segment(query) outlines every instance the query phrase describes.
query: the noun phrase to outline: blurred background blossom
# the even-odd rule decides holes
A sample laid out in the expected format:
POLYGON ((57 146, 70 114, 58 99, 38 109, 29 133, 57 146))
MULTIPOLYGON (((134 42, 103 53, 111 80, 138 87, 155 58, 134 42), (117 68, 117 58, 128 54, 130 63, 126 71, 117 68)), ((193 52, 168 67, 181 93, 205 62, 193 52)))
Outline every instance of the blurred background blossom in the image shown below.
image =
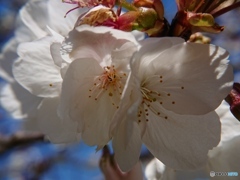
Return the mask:
MULTIPOLYGON (((27 135, 21 132, 21 122, 13 119, 2 109, 0 104, 0 179, 6 180, 11 179, 56 179, 60 180, 65 179, 104 179, 99 167, 99 161, 101 156, 101 152, 95 152, 95 147, 89 147, 83 143, 65 146, 61 145, 54 145, 44 141, 42 135, 39 134, 27 135)), ((236 9, 221 16, 217 20, 218 24, 225 26, 225 30, 222 33, 214 35, 204 34, 211 38, 213 44, 218 45, 228 50, 230 54, 230 58, 235 70, 235 82, 240 82, 240 25, 240 9, 236 9)), ((10 1, 4 0, 0 2, 0 53, 1 53, 5 42, 6 42, 13 36, 15 27, 15 22, 18 12, 22 5, 28 1, 26 0, 12 0, 10 1)), ((177 10, 176 4, 174 0, 163 0, 165 7, 165 16, 170 23, 177 10)), ((146 163, 150 161, 152 157, 148 151, 143 147, 141 158, 144 169, 146 163)), ((0 79, 0 83, 4 83, 2 79, 0 79)))

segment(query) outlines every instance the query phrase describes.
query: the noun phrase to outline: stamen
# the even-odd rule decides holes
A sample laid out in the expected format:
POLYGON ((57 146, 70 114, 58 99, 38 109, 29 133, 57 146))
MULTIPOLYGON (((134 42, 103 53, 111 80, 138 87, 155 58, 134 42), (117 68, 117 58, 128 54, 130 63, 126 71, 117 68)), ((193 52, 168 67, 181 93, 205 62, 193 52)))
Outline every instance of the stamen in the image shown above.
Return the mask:
POLYGON ((124 83, 123 81, 126 81, 126 77, 122 78, 121 77, 122 74, 126 76, 128 74, 124 73, 120 72, 120 73, 117 72, 114 65, 112 66, 107 66, 103 67, 103 71, 104 70, 102 74, 98 76, 96 76, 93 82, 93 86, 87 91, 91 94, 89 94, 89 98, 94 97, 94 101, 95 99, 96 101, 100 98, 103 93, 108 93, 108 95, 110 98, 111 104, 117 108, 119 108, 118 104, 119 102, 120 97, 122 93, 122 87, 124 83))
POLYGON ((78 6, 74 8, 69 10, 70 11, 67 11, 64 17, 65 19, 66 17, 70 12, 79 8, 79 6, 78 6))

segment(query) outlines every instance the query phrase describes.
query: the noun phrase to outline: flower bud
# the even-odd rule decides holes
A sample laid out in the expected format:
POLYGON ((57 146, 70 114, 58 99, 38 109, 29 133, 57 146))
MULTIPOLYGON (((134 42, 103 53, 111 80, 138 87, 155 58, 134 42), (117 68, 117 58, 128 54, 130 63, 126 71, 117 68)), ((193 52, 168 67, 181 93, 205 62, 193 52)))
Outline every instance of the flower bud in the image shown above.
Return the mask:
POLYGON ((134 0, 134 6, 141 8, 141 7, 150 8, 154 9, 158 15, 159 19, 162 20, 164 19, 164 8, 161 0, 134 0))
POLYGON ((191 25, 196 26, 207 26, 207 27, 215 25, 214 24, 214 19, 211 14, 203 13, 195 13, 187 12, 187 15, 188 21, 191 25))
POLYGON ((93 26, 105 25, 106 26, 114 27, 116 26, 115 23, 117 19, 117 17, 115 13, 114 13, 112 9, 108 8, 96 8, 94 11, 94 9, 88 13, 83 17, 80 17, 78 21, 77 22, 76 26, 78 26, 83 24, 87 24, 93 26))
POLYGON ((197 33, 192 34, 190 37, 188 42, 200 43, 203 44, 210 44, 211 40, 209 37, 205 36, 201 33, 197 32, 197 33))

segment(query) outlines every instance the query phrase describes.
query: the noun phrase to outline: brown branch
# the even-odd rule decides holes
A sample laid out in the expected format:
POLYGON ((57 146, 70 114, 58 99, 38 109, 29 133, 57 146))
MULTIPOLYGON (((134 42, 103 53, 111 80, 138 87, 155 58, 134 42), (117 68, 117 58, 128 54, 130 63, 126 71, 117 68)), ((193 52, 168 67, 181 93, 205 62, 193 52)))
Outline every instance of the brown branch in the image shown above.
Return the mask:
POLYGON ((44 139, 44 135, 39 133, 29 133, 19 132, 11 136, 6 136, 0 135, 0 153, 2 153, 8 150, 18 146, 23 145, 29 144, 38 141, 43 141, 44 139))

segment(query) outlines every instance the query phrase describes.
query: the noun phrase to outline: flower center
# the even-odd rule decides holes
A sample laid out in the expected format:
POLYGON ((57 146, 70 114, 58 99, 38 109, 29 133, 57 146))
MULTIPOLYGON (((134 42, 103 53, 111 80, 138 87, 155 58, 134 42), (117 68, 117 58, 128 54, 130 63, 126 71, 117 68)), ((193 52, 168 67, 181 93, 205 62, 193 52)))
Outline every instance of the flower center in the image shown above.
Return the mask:
POLYGON ((111 99, 112 105, 117 107, 118 108, 119 108, 118 105, 120 101, 120 96, 121 98, 123 88, 126 81, 127 74, 122 72, 119 72, 116 70, 114 65, 110 66, 106 66, 102 69, 104 69, 104 72, 100 75, 95 77, 94 80, 93 85, 89 90, 89 98, 93 98, 92 97, 97 101, 103 94, 104 93, 108 93, 108 95, 111 99))
POLYGON ((159 92, 150 90, 147 88, 143 86, 142 85, 140 92, 141 90, 142 96, 142 101, 140 107, 139 105, 138 118, 138 123, 142 122, 142 120, 145 120, 147 123, 149 120, 149 116, 151 112, 157 116, 167 119, 168 117, 161 113, 157 107, 156 103, 158 103, 162 104, 161 97, 160 99, 161 95, 159 92))
MULTIPOLYGON (((150 118, 149 119, 150 114, 166 119, 168 119, 168 116, 161 112, 160 111, 160 106, 161 106, 165 103, 171 103, 171 105, 175 105, 176 103, 171 94, 172 93, 167 92, 163 90, 161 92, 152 90, 147 86, 155 85, 151 87, 158 86, 163 86, 164 82, 164 78, 163 76, 155 75, 144 80, 141 84, 141 89, 140 89, 142 96, 142 101, 139 107, 138 114, 138 123, 139 123, 145 120, 147 122, 148 122, 150 118)), ((184 90, 184 87, 182 86, 177 88, 180 90, 184 90)))

